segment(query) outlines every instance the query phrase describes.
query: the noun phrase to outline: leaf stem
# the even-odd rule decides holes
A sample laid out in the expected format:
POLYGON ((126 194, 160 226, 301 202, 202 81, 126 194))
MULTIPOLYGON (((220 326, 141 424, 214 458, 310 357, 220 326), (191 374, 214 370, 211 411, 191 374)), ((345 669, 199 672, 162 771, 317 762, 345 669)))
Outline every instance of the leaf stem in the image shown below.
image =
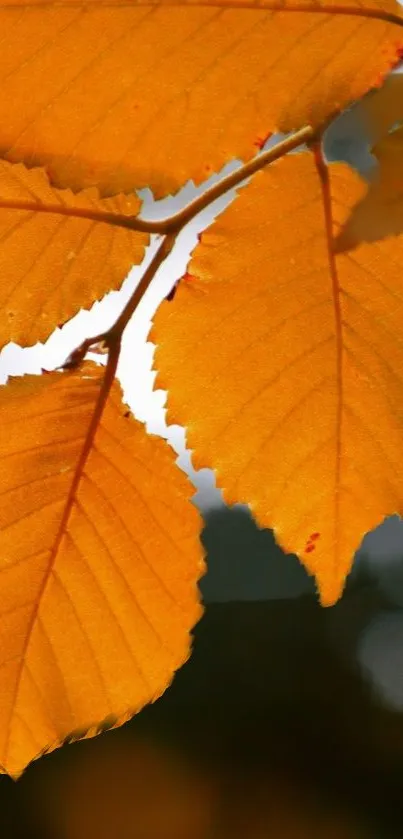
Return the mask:
POLYGON ((240 183, 246 178, 278 159, 302 144, 313 140, 317 132, 310 126, 305 126, 266 151, 258 155, 213 185, 184 208, 173 215, 160 221, 147 221, 140 218, 136 220, 148 225, 148 232, 168 233, 173 231, 179 232, 182 227, 215 200, 240 183))
POLYGON ((110 337, 121 336, 127 324, 151 283, 155 275, 162 263, 172 250, 176 240, 179 230, 176 232, 168 233, 162 240, 158 249, 136 288, 133 294, 109 332, 110 337))
POLYGON ((135 231, 164 234, 173 231, 177 231, 197 214, 217 198, 263 167, 284 155, 302 143, 311 141, 316 136, 313 128, 306 126, 270 149, 258 155, 216 183, 195 199, 186 207, 171 216, 161 220, 148 220, 139 216, 129 215, 88 208, 68 206, 58 203, 44 203, 36 201, 0 198, 0 209, 11 209, 22 210, 39 213, 52 214, 85 219, 92 221, 135 231))
POLYGON ((91 345, 103 341, 108 349, 108 358, 100 391, 93 410, 70 490, 59 531, 56 551, 62 537, 65 527, 70 515, 72 506, 85 464, 88 458, 96 431, 103 413, 115 377, 120 355, 122 334, 131 316, 137 307, 163 261, 173 248, 177 234, 169 234, 162 239, 158 249, 130 299, 115 322, 110 329, 91 338, 87 339, 73 352, 62 366, 63 369, 72 369, 79 366, 91 345))
MULTIPOLYGON (((270 163, 286 154, 302 143, 312 141, 315 135, 314 128, 307 126, 251 160, 212 186, 177 213, 161 221, 148 221, 137 217, 113 216, 115 225, 165 234, 163 240, 130 299, 113 325, 106 331, 83 341, 81 345, 74 350, 62 365, 63 369, 75 368, 81 363, 91 346, 103 342, 111 354, 112 346, 120 345, 122 334, 127 324, 153 279, 160 266, 171 251, 181 229, 197 214, 226 192, 270 163)), ((110 221, 109 214, 98 214, 98 221, 110 221)))
POLYGON ((108 330, 86 339, 73 351, 62 365, 62 369, 73 369, 80 365, 89 349, 96 344, 103 342, 109 351, 108 361, 106 366, 108 369, 111 356, 119 355, 122 336, 124 329, 152 281, 161 264, 170 253, 176 240, 178 233, 170 233, 163 237, 159 247, 128 302, 114 323, 108 330))
MULTIPOLYGON (((114 224, 135 230, 139 229, 164 235, 159 247, 130 299, 113 325, 106 331, 83 341, 81 345, 74 350, 62 365, 63 369, 75 368, 81 363, 91 346, 103 342, 110 353, 106 367, 108 372, 112 363, 116 369, 123 331, 152 281, 161 264, 170 253, 181 230, 191 219, 230 189, 234 188, 245 179, 303 143, 315 140, 316 133, 311 126, 305 126, 294 134, 252 159, 216 183, 178 212, 162 221, 148 221, 137 217, 121 216, 113 216, 114 224)), ((109 221, 108 214, 103 214, 98 220, 109 221)))

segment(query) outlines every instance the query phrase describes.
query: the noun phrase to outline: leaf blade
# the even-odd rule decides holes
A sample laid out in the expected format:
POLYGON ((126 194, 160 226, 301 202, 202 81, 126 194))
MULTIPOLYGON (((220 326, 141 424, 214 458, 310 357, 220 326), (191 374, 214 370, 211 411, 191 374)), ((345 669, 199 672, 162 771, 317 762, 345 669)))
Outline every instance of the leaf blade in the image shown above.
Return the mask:
POLYGON ((5 387, 0 396, 0 414, 17 419, 11 425, 12 457, 0 456, 3 489, 1 533, 2 557, 0 584, 3 689, 2 687, 0 763, 10 774, 17 775, 41 750, 54 748, 74 730, 81 729, 93 737, 101 721, 112 714, 119 725, 164 691, 174 672, 189 655, 189 632, 201 613, 195 586, 203 568, 200 545, 196 544, 200 520, 195 510, 185 503, 191 487, 174 465, 174 459, 162 441, 146 437, 140 424, 127 416, 116 384, 113 388, 84 466, 80 460, 89 420, 97 397, 103 371, 88 363, 82 371, 27 378, 5 387), (25 418, 18 411, 35 405, 29 431, 37 446, 23 449, 25 418), (18 490, 23 475, 34 475, 34 493, 25 485, 18 490), (81 464, 82 473, 70 498, 74 469, 81 464), (48 427, 53 433, 52 447, 46 444, 48 427), (51 420, 45 408, 57 405, 51 420), (19 493, 19 508, 16 514, 15 487, 19 493), (73 439, 65 443, 67 428, 73 439), (168 501, 165 497, 167 485, 171 491, 168 501))
POLYGON ((296 130, 308 122, 317 126, 378 83, 397 60, 403 39, 399 24, 402 9, 391 0, 329 4, 301 2, 255 2, 161 3, 154 5, 108 1, 100 6, 97 2, 52 4, 46 7, 28 0, 14 0, 13 4, 0 4, 0 29, 5 33, 0 78, 4 92, 0 106, 0 150, 9 160, 47 166, 53 184, 79 189, 93 184, 109 195, 148 185, 158 197, 175 191, 190 178, 198 184, 233 157, 250 158, 271 132, 296 130), (238 85, 231 84, 236 72, 238 85))
POLYGON ((69 190, 58 190, 50 186, 44 171, 40 169, 28 170, 22 165, 0 161, 0 345, 13 341, 25 345, 45 340, 55 327, 63 323, 83 308, 87 308, 109 290, 119 288, 134 264, 141 262, 149 237, 137 231, 126 230, 109 223, 137 213, 140 205, 139 199, 134 196, 100 200, 96 189, 87 190, 75 195, 69 190))
MULTIPOLYGON (((157 344, 154 367, 158 370, 155 386, 168 390, 167 421, 185 425, 195 468, 213 467, 227 503, 248 503, 261 527, 272 527, 283 549, 297 554, 309 572, 316 575, 322 603, 330 606, 339 596, 362 537, 388 514, 401 511, 403 383, 399 372, 403 362, 401 343, 396 338, 403 311, 399 266, 400 237, 392 252, 386 245, 362 246, 358 253, 336 255, 334 276, 320 180, 310 154, 302 153, 277 162, 240 191, 233 205, 204 233, 172 301, 161 304, 149 338, 157 344)), ((330 197, 336 232, 366 187, 348 167, 334 164, 330 166, 330 197)))

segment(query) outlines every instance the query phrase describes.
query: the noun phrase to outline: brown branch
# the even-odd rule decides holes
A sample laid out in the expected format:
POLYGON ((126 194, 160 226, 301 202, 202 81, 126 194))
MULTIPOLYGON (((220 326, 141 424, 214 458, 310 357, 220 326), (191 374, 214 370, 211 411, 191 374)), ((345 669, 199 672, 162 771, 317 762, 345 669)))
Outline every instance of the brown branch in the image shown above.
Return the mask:
POLYGON ((61 521, 53 553, 55 556, 69 518, 77 489, 94 440, 95 434, 102 416, 116 374, 120 353, 122 335, 127 323, 153 279, 161 264, 172 249, 176 238, 176 234, 168 234, 162 241, 157 251, 130 299, 113 325, 110 329, 92 338, 87 339, 71 354, 62 367, 64 369, 71 369, 79 366, 91 345, 103 341, 108 349, 108 359, 105 370, 100 391, 93 410, 76 468, 61 521))
POLYGON ((48 214, 60 215, 75 218, 81 218, 110 225, 143 232, 158 232, 149 228, 154 223, 143 220, 136 216, 122 214, 98 210, 94 210, 77 207, 71 207, 65 206, 59 203, 43 203, 39 201, 27 200, 17 200, 0 198, 0 209, 15 209, 48 214))
MULTIPOLYGON (((212 186, 177 213, 159 222, 148 222, 137 217, 116 216, 111 214, 80 210, 76 212, 82 217, 92 218, 94 220, 108 222, 109 214, 113 220, 113 224, 132 229, 141 229, 165 234, 161 244, 130 299, 113 325, 106 331, 83 341, 69 356, 61 367, 65 369, 75 368, 82 362, 89 349, 102 341, 111 356, 111 350, 118 345, 120 350, 120 344, 123 332, 127 324, 162 263, 172 250, 179 232, 193 217, 230 189, 236 186, 245 179, 304 142, 310 142, 316 135, 313 128, 306 126, 294 134, 248 162, 212 186)), ((64 207, 57 211, 64 213, 64 207)), ((51 211, 42 207, 42 211, 51 211)), ((108 358, 107 369, 110 359, 108 358)))
POLYGON ((107 330, 83 341, 81 345, 74 350, 62 365, 62 369, 74 369, 80 365, 91 346, 103 342, 108 352, 108 358, 100 392, 92 413, 61 521, 53 553, 54 558, 70 516, 76 492, 100 421, 115 377, 120 355, 122 336, 127 324, 154 278, 159 268, 173 248, 179 233, 185 224, 217 198, 269 163, 285 154, 303 142, 312 140, 314 133, 312 128, 306 127, 241 167, 213 186, 178 213, 161 223, 165 233, 155 254, 132 295, 113 325, 107 330))
POLYGON ((151 283, 157 271, 165 259, 171 252, 175 243, 179 230, 176 232, 168 233, 163 239, 157 251, 135 290, 133 294, 115 323, 111 328, 109 335, 113 338, 121 336, 127 324, 151 283))
POLYGON ((13 209, 85 219, 96 222, 135 231, 165 234, 171 232, 177 232, 198 213, 205 208, 213 201, 254 173, 303 143, 308 142, 316 136, 314 131, 310 126, 306 126, 291 136, 277 144, 267 151, 260 154, 229 175, 223 178, 175 214, 162 220, 148 220, 139 216, 127 215, 99 210, 64 206, 59 203, 43 203, 39 201, 28 200, 0 199, 0 209, 13 209))
POLYGON ((90 348, 96 344, 103 343, 109 352, 108 361, 106 367, 108 369, 111 356, 120 351, 121 340, 124 329, 152 281, 162 263, 172 250, 178 234, 172 233, 166 235, 162 240, 158 249, 131 297, 113 325, 107 330, 85 340, 73 351, 62 365, 62 369, 71 369, 79 366, 90 348))
MULTIPOLYGON (((184 208, 168 218, 160 221, 148 222, 153 227, 148 227, 149 232, 158 232, 162 233, 177 232, 195 216, 218 198, 267 165, 280 158, 300 145, 312 141, 315 137, 317 132, 310 126, 305 126, 287 138, 281 141, 268 150, 258 155, 213 185, 184 208)), ((146 223, 145 219, 141 221, 146 223)))

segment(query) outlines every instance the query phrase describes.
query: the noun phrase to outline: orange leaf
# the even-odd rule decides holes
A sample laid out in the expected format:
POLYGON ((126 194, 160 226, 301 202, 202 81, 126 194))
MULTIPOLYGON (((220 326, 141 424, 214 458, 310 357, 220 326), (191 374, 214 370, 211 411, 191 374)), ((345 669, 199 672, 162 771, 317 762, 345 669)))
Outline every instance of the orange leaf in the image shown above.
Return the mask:
POLYGON ((118 0, 67 0, 43 4, 40 0, 0 0, 1 55, 0 60, 0 149, 8 160, 47 166, 53 183, 78 189, 97 184, 105 195, 148 185, 159 196, 175 190, 190 178, 199 183, 233 157, 251 158, 270 131, 298 129, 306 122, 318 126, 382 80, 396 62, 403 47, 402 9, 394 0, 341 0, 328 4, 323 0, 205 0, 122 2, 118 0))
POLYGON ((95 435, 85 438, 100 390, 103 369, 88 363, 79 371, 18 378, 0 390, 0 421, 3 432, 0 446, 1 502, 0 513, 0 589, 1 639, 0 761, 5 771, 16 777, 43 750, 53 749, 70 733, 79 729, 82 736, 95 736, 99 722, 112 715, 113 723, 120 725, 144 705, 160 696, 190 652, 189 632, 201 613, 195 584, 203 569, 198 533, 200 525, 197 511, 187 502, 193 488, 174 463, 174 455, 163 441, 146 435, 144 429, 124 410, 118 385, 114 384, 95 435))
POLYGON ((58 190, 50 186, 43 169, 28 170, 23 166, 0 161, 0 345, 13 341, 26 345, 45 340, 57 325, 72 317, 81 308, 87 308, 109 290, 120 286, 134 264, 142 260, 148 235, 113 225, 112 221, 138 212, 140 204, 138 196, 122 196, 101 200, 95 187, 75 195, 69 190, 58 190))
POLYGON ((335 244, 336 249, 340 252, 353 249, 361 242, 373 242, 403 233, 403 127, 387 135, 374 147, 373 151, 378 160, 379 168, 365 195, 353 208, 347 220, 336 239, 335 244))
POLYGON ((169 389, 167 421, 186 425, 188 446, 195 451, 194 466, 214 467, 226 501, 249 503, 260 525, 272 528, 285 551, 297 553, 309 572, 316 575, 323 605, 336 602, 362 537, 388 514, 402 511, 403 464, 403 344, 399 337, 403 318, 402 270, 403 239, 360 247, 356 252, 333 258, 330 213, 335 215, 336 231, 364 191, 364 184, 348 166, 334 163, 330 168, 331 194, 325 167, 309 153, 292 155, 257 175, 208 231, 204 233, 190 263, 188 278, 180 283, 173 302, 164 302, 158 311, 150 338, 158 344, 156 354, 157 386, 169 389))

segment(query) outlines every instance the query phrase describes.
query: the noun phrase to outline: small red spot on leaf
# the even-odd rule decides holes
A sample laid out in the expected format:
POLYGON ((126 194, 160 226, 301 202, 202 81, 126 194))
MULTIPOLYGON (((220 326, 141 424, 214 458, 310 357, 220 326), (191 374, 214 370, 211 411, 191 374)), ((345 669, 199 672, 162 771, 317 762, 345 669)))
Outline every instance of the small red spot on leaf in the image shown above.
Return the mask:
POLYGON ((188 272, 186 272, 181 279, 181 282, 188 282, 193 281, 194 277, 188 272))
POLYGON ((167 294, 165 299, 168 301, 172 301, 173 300, 177 290, 180 283, 184 283, 189 282, 194 280, 194 277, 187 271, 180 279, 176 281, 170 292, 167 294))
POLYGON ((309 541, 316 541, 320 536, 321 535, 320 532, 315 532, 311 534, 309 538, 309 541))
POLYGON ((310 543, 306 545, 305 549, 305 553, 309 553, 315 550, 315 544, 310 543))
POLYGON ((395 47, 396 49, 396 56, 398 60, 399 60, 403 59, 403 44, 402 46, 401 42, 398 42, 395 47))
POLYGON ((254 145, 258 147, 256 148, 262 149, 267 141, 272 135, 272 131, 270 131, 264 136, 260 137, 260 136, 254 141, 254 145))

